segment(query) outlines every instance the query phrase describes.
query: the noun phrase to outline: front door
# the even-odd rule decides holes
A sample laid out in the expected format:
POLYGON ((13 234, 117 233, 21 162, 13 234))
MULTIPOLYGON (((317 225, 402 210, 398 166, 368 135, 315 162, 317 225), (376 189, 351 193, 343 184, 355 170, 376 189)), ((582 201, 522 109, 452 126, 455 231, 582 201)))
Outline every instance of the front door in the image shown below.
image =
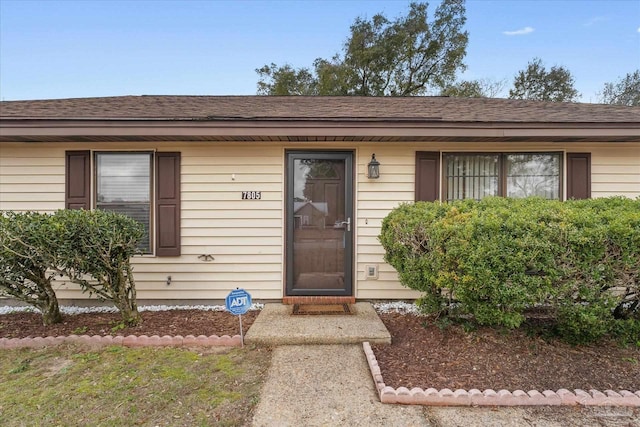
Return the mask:
POLYGON ((353 152, 344 152, 288 151, 287 159, 286 225, 287 229, 286 250, 286 296, 293 296, 353 296, 352 278, 353 240, 353 173, 352 168, 353 152))

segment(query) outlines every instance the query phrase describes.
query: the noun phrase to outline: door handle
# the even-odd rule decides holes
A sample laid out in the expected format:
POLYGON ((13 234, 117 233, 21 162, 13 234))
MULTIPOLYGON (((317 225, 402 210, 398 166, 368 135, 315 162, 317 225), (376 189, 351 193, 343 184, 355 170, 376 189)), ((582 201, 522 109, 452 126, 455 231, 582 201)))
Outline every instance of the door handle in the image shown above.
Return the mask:
POLYGON ((346 221, 339 222, 339 225, 343 226, 346 225, 346 227, 347 231, 351 231, 351 219, 350 217, 346 219, 348 220, 346 221))

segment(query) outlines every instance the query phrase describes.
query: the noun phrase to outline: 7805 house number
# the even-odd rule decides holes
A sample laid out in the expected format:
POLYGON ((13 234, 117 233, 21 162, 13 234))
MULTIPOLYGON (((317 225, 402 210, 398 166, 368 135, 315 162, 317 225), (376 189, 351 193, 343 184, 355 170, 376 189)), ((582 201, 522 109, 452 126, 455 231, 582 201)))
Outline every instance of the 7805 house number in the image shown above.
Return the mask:
POLYGON ((261 191, 242 191, 242 200, 260 200, 261 198, 261 191))

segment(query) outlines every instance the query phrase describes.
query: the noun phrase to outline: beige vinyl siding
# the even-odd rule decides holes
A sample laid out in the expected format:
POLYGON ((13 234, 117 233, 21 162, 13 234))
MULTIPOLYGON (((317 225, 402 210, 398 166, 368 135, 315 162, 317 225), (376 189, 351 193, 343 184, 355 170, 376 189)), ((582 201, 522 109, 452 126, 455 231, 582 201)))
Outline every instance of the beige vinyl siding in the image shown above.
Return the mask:
MULTIPOLYGON (((136 256, 133 263, 139 299, 224 299, 230 290, 240 287, 246 289, 257 299, 278 299, 283 297, 283 270, 282 266, 283 242, 282 198, 283 184, 283 150, 280 146, 210 145, 194 147, 187 144, 152 144, 135 142, 135 150, 181 151, 182 255, 177 257, 136 256), (262 191, 262 200, 241 200, 241 191, 262 191), (214 257, 214 261, 203 261, 197 257, 207 253, 214 257), (171 284, 167 286, 167 276, 171 276, 171 284)), ((132 144, 117 143, 88 145, 3 145, 0 149, 0 207, 4 210, 39 210, 48 212, 64 208, 65 190, 64 182, 66 149, 119 150, 131 149, 132 144)), ((86 298, 75 285, 59 284, 57 288, 60 299, 79 299, 86 298)))
POLYGON ((170 264, 171 258, 153 258, 136 261, 136 274, 140 289, 149 298, 222 299, 235 287, 245 288, 256 299, 281 298, 283 277, 282 258, 283 249, 282 232, 282 177, 283 161, 281 147, 229 146, 181 147, 182 256, 170 264), (262 200, 241 200, 241 191, 261 191, 262 200), (197 256, 211 254, 215 260, 203 261, 197 256), (172 275, 171 285, 166 285, 166 275, 172 275))
POLYGON ((592 156, 592 163, 591 167, 592 179, 592 197, 604 197, 620 195, 632 198, 640 197, 640 146, 637 144, 629 146, 612 147, 609 145, 596 147, 591 150, 592 156))
POLYGON ((394 208, 403 202, 412 202, 414 198, 415 148, 409 145, 394 146, 364 146, 359 148, 357 156, 356 216, 356 248, 355 261, 356 299, 416 299, 420 294, 400 285, 396 271, 383 261, 384 251, 377 238, 379 234, 383 218, 394 208), (373 152, 380 163, 380 178, 373 180, 367 178, 367 166, 373 152), (378 279, 366 278, 366 269, 369 264, 378 267, 378 279))
MULTIPOLYGON (((383 261, 384 252, 377 239, 383 218, 400 203, 414 201, 415 151, 543 151, 592 152, 592 195, 597 198, 611 195, 640 196, 640 146, 635 144, 556 144, 386 143, 327 143, 290 142, 285 145, 277 142, 235 143, 134 143, 67 144, 0 144, 0 210, 36 210, 50 212, 64 207, 65 150, 127 150, 133 147, 138 150, 181 151, 181 178, 182 206, 181 213, 182 255, 178 257, 139 256, 133 259, 139 299, 186 299, 222 300, 233 288, 241 287, 249 291, 255 299, 280 299, 283 295, 285 149, 330 149, 355 151, 354 292, 358 299, 411 299, 420 295, 400 285, 395 270, 383 261), (373 152, 381 163, 379 180, 369 180, 366 176, 366 167, 373 152), (262 191, 262 200, 240 200, 241 191, 262 191), (378 266, 378 279, 365 278, 367 265, 378 266), (214 261, 201 261, 198 255, 212 254, 214 261), (166 284, 166 277, 171 275, 171 285, 166 284)), ((78 299, 87 298, 74 286, 59 285, 60 298, 78 299)))
POLYGON ((52 212, 56 210, 64 208, 65 187, 64 178, 64 168, 65 154, 63 149, 17 145, 1 144, 0 149, 0 210, 52 212))

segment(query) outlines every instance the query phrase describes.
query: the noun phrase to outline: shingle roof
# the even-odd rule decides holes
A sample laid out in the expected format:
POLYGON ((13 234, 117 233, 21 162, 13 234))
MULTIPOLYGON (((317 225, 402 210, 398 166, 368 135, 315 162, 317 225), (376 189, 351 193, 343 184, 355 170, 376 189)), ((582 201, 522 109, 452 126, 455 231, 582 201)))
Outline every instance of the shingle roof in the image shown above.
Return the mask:
POLYGON ((630 107, 596 104, 558 103, 503 99, 430 97, 314 97, 296 96, 284 97, 256 96, 132 96, 21 101, 0 101, 0 119, 107 120, 257 120, 346 121, 399 121, 422 122, 512 123, 640 123, 640 107, 630 107))

